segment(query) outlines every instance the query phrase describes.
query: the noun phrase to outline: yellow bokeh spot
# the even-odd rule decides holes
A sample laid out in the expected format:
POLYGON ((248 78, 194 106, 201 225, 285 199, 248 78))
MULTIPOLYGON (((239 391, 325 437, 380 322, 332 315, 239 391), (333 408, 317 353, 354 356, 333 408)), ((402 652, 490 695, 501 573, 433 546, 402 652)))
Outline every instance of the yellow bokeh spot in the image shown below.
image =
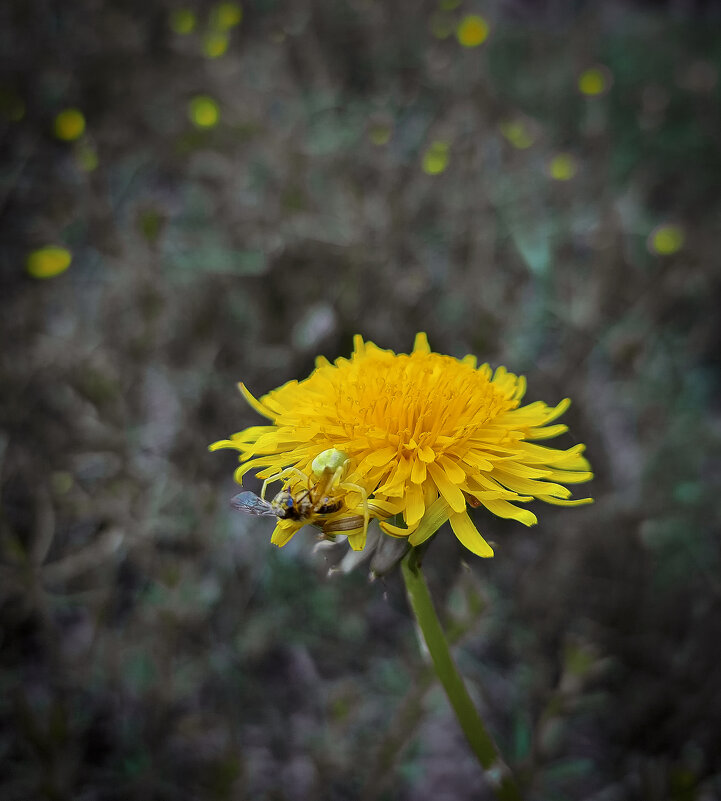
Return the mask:
POLYGON ((55 117, 54 124, 54 130, 56 137, 64 141, 72 141, 79 138, 83 133, 86 125, 84 116, 81 111, 75 108, 69 108, 62 111, 55 117))
POLYGON ((449 159, 449 147, 448 143, 436 139, 430 146, 423 155, 422 162, 422 168, 425 173, 429 175, 434 175, 442 173, 447 167, 449 159))
POLYGON ((369 129, 369 138, 374 145, 381 146, 387 144, 391 137, 392 129, 387 125, 375 125, 369 129))
POLYGON ((221 30, 228 30, 238 25, 242 19, 242 8, 239 3, 231 2, 224 2, 217 5, 212 13, 211 19, 214 26, 221 30))
POLYGON ((571 155, 566 153, 562 153, 553 157, 548 164, 548 174, 552 179, 560 181, 567 181, 572 179, 576 174, 578 170, 577 160, 571 155))
POLYGON ((610 84, 610 77, 607 69, 603 67, 592 67, 582 72, 578 80, 578 87, 580 92, 588 96, 596 96, 602 94, 607 90, 610 84))
POLYGON ((685 240, 685 235, 683 230, 680 226, 673 224, 666 224, 658 227, 649 235, 648 244, 649 250, 660 255, 671 255, 679 251, 683 245, 685 240))
POLYGON ((455 26, 455 22, 452 16, 446 13, 438 12, 432 15, 429 21, 429 29, 432 35, 439 39, 446 39, 453 33, 455 26))
POLYGON ((220 110, 217 102, 211 97, 204 95, 200 95, 191 99, 188 106, 188 114, 190 119, 193 124, 200 128, 210 128, 215 126, 219 122, 220 114, 220 110))
POLYGON ((183 35, 190 34, 196 28, 197 22, 196 16, 192 10, 185 8, 173 10, 170 16, 170 27, 176 34, 183 35))
POLYGON ((478 15, 467 15, 460 23, 456 32, 458 40, 463 47, 474 47, 483 43, 487 38, 490 30, 487 21, 482 17, 478 15))
POLYGON ((99 161, 97 152, 92 145, 81 143, 77 148, 75 155, 77 164, 80 169, 86 172, 92 172, 98 167, 99 161))
POLYGON ((519 120, 503 121, 499 126, 501 133, 508 142, 517 149, 527 149, 533 144, 534 138, 531 132, 525 124, 519 120))
POLYGON ((49 246, 31 252, 27 257, 26 266, 27 271, 32 277, 40 279, 51 278, 63 273, 70 266, 72 259, 72 255, 70 251, 61 247, 49 246))
POLYGON ((225 54, 229 45, 229 38, 227 34, 222 32, 214 32, 206 35, 203 41, 203 51, 206 57, 213 59, 218 58, 225 54))

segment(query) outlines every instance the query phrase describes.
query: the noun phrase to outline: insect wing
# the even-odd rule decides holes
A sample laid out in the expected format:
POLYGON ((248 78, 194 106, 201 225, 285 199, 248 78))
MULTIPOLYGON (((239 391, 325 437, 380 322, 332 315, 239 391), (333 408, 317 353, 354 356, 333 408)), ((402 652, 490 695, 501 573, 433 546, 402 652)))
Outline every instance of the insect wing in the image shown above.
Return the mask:
POLYGON ((230 502, 233 508, 241 512, 257 516, 271 516, 278 517, 270 503, 264 500, 254 493, 249 491, 245 491, 238 494, 233 497, 230 502))

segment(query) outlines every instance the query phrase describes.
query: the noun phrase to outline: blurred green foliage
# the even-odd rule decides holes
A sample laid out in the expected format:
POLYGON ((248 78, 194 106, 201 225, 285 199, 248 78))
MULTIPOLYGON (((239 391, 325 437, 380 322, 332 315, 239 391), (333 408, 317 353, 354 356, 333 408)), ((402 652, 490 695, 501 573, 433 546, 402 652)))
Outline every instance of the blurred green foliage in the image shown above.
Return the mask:
POLYGON ((397 576, 368 585, 362 571, 330 578, 309 534, 277 552, 265 521, 242 519, 229 509, 233 456, 206 453, 208 443, 258 421, 234 389, 240 378, 258 394, 311 371, 315 354, 347 355, 354 332, 402 352, 423 329, 437 351, 478 357, 528 375, 530 400, 573 398, 567 442, 584 441, 597 474, 594 507, 575 510, 540 509, 536 531, 478 515, 479 528, 498 545, 496 559, 463 566, 454 537, 438 536, 425 563, 471 690, 532 799, 708 799, 721 796, 721 622, 719 351, 720 87, 721 39, 715 5, 697 3, 692 14, 628 4, 314 0, 243 3, 9 0, 0 9, 0 203, 2 302, 0 477, 0 795, 5 799, 457 799, 488 798, 481 774, 420 657, 397 576), (474 14, 488 24, 487 39, 463 48, 459 25, 474 14), (70 256, 30 270, 46 247, 70 256), (58 138, 58 122, 70 109, 73 131, 58 138))

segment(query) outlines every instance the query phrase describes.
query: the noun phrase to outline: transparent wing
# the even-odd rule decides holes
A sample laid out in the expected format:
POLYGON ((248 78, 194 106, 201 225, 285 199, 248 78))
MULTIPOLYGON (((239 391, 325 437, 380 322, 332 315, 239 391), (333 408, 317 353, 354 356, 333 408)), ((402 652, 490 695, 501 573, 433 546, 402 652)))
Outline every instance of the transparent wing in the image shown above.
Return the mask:
POLYGON ((249 491, 244 491, 233 497, 230 502, 233 508, 241 512, 257 516, 269 516, 278 517, 270 503, 264 500, 254 493, 249 491))

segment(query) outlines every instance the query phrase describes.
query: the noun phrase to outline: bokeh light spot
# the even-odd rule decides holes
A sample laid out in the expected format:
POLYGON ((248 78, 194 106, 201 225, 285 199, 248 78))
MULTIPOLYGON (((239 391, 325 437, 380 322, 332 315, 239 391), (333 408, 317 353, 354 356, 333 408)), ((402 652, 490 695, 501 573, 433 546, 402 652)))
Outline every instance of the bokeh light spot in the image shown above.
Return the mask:
POLYGON ((79 138, 84 132, 86 123, 84 116, 81 111, 75 108, 67 108, 56 115, 54 122, 54 132, 56 137, 64 141, 72 141, 79 138))
POLYGON ((83 143, 78 146, 75 154, 78 167, 85 172, 92 172, 98 167, 99 161, 96 149, 92 145, 83 143))
POLYGON ((586 69, 582 72, 578 79, 578 88, 581 93, 588 96, 595 96, 600 95, 607 91, 610 86, 611 80, 611 75, 607 68, 602 66, 597 66, 586 69))
POLYGON ((650 251, 660 255, 671 255, 679 251, 683 246, 685 239, 685 235, 683 230, 679 225, 671 224, 665 224, 659 226, 652 231, 648 239, 648 247, 650 251))
POLYGON ((214 25, 220 30, 228 30, 240 24, 242 17, 242 8, 239 3, 231 2, 224 2, 217 5, 214 10, 211 18, 214 25))
POLYGON ((443 11, 453 11, 461 5, 462 0, 442 0, 439 4, 439 8, 443 11))
POLYGON ((483 43, 488 36, 490 30, 487 21, 482 17, 478 15, 467 15, 460 23, 457 29, 457 36, 459 43, 465 47, 474 47, 483 43))
POLYGON ((392 130, 390 126, 377 124, 373 126, 369 129, 369 137, 372 143, 377 146, 381 146, 387 144, 391 137, 392 130))
POLYGON ((548 173, 551 178, 558 181, 567 181, 572 179, 576 174, 578 170, 578 165, 577 161, 572 155, 565 153, 560 153, 553 157, 548 164, 548 173))
POLYGON ((223 56, 227 51, 229 44, 229 38, 227 34, 223 32, 211 32, 204 37, 203 44, 203 51, 206 57, 213 59, 223 56))
POLYGON ((431 15, 429 22, 429 30, 433 36, 439 39, 445 39, 452 35, 455 28, 455 22, 452 16, 443 12, 438 12, 431 15))
POLYGON ((27 271, 32 277, 40 279, 52 278, 64 272, 70 265, 72 260, 72 256, 70 251, 64 248, 55 246, 49 246, 31 252, 27 258, 26 267, 27 271))
POLYGON ((193 124, 200 128, 212 128, 219 122, 220 116, 220 110, 218 104, 212 97, 205 95, 200 95, 192 98, 188 105, 188 114, 190 119, 193 124))
POLYGON ((435 140, 430 146, 423 155, 422 162, 422 168, 425 173, 429 175, 434 175, 442 173, 447 167, 449 159, 449 144, 443 141, 435 140))
POLYGON ((176 34, 183 35, 190 34, 196 28, 197 22, 196 16, 192 10, 185 8, 173 10, 170 16, 170 27, 176 34))
POLYGON ((534 142, 534 137, 526 124, 520 120, 509 120, 501 123, 499 126, 501 133, 508 142, 514 147, 518 149, 528 149, 534 142))

